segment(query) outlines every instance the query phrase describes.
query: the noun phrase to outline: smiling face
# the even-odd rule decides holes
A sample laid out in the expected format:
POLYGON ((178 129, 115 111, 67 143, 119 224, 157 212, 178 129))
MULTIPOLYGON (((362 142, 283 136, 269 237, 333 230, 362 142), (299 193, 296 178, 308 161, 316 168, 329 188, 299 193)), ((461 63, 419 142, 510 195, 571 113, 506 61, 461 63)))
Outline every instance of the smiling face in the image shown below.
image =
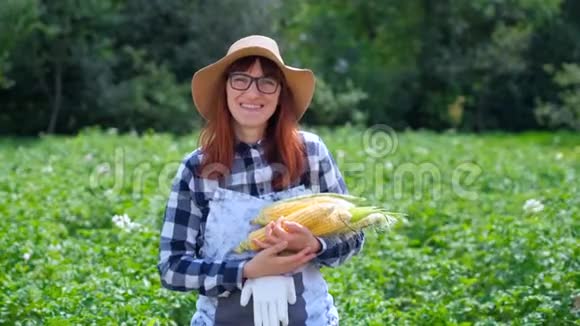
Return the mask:
POLYGON ((239 139, 249 142, 254 142, 261 138, 269 120, 276 110, 280 95, 281 86, 276 87, 274 92, 270 94, 261 92, 258 88, 258 83, 260 83, 260 90, 268 92, 274 90, 272 82, 277 83, 278 81, 274 76, 266 76, 259 60, 255 60, 246 71, 234 71, 248 76, 238 75, 230 76, 227 81, 226 86, 227 106, 234 119, 234 128, 239 139), (247 90, 239 90, 246 87, 248 79, 247 76, 255 77, 272 77, 272 79, 252 80, 247 90))

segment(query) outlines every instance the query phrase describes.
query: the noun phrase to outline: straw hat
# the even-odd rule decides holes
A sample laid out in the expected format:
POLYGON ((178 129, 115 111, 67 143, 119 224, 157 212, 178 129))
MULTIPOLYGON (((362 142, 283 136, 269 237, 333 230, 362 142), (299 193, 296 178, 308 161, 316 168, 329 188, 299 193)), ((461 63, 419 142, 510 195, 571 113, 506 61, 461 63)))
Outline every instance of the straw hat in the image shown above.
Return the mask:
POLYGON ((301 69, 285 65, 279 51, 278 45, 273 39, 259 35, 251 35, 237 41, 231 45, 226 55, 219 60, 197 71, 193 76, 191 84, 193 102, 200 113, 206 120, 211 116, 210 112, 215 109, 215 100, 218 96, 222 96, 223 79, 225 70, 235 61, 240 58, 253 55, 266 57, 276 63, 282 72, 286 80, 287 86, 292 92, 294 99, 296 114, 299 121, 309 106, 312 99, 315 87, 315 78, 313 72, 308 69, 301 69))

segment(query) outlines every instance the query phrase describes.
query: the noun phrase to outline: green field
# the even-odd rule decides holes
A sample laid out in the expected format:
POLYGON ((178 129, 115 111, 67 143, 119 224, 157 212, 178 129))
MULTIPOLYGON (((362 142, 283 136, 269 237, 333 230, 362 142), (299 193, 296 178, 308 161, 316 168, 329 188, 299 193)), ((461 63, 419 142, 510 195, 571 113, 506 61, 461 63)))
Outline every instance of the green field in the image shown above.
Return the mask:
MULTIPOLYGON (((323 269, 341 316, 342 325, 580 325, 580 188, 580 135, 567 133, 488 134, 484 135, 420 132, 402 132, 385 137, 386 133, 343 128, 335 131, 316 129, 329 146, 344 174, 351 193, 368 197, 376 204, 408 215, 389 232, 368 232, 363 252, 338 269, 323 269), (530 208, 524 204, 533 198, 539 202, 530 208)), ((161 288, 156 268, 158 237, 170 184, 180 159, 196 147, 196 136, 177 138, 161 134, 125 135, 88 129, 75 137, 42 137, 38 139, 0 139, 0 273, 0 325, 56 325, 125 324, 129 325, 188 324, 195 306, 196 294, 171 292, 161 288), (114 224, 112 216, 125 214, 141 228, 128 232, 114 224)))

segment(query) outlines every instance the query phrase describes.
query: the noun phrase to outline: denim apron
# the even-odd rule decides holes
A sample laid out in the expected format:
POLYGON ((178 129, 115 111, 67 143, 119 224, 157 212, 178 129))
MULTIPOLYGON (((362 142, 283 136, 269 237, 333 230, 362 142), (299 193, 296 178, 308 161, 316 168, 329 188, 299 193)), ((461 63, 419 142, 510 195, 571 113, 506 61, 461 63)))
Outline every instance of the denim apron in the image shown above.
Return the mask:
MULTIPOLYGON (((249 251, 238 254, 233 251, 250 233, 261 226, 250 223, 262 208, 276 201, 300 195, 313 193, 302 185, 279 192, 275 192, 258 197, 218 187, 209 201, 209 212, 206 223, 203 246, 200 251, 201 258, 211 260, 242 259, 251 259, 257 252, 249 251)), ((320 272, 320 265, 311 262, 288 276, 292 276, 294 280, 297 299, 296 303, 288 306, 289 326, 307 325, 319 326, 338 325, 338 314, 333 302, 333 298, 328 292, 327 284, 320 272)), ((232 292, 227 291, 217 297, 198 295, 195 312, 191 321, 191 326, 253 326, 253 299, 244 308, 240 304, 241 291, 237 290, 232 292)))

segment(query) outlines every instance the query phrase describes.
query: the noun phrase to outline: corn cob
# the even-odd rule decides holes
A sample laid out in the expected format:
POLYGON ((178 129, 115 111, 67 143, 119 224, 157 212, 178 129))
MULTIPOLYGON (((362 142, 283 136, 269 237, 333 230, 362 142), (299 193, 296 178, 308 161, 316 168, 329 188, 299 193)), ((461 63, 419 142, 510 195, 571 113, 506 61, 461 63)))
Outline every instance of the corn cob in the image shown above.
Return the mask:
MULTIPOLYGON (((365 201, 363 198, 337 194, 326 194, 306 195, 276 202, 264 208, 258 217, 253 220, 266 224, 270 221, 274 221, 281 217, 285 220, 296 222, 309 229, 314 236, 326 236, 342 234, 350 232, 357 232, 368 227, 389 227, 395 224, 397 213, 392 213, 380 208, 372 206, 356 206, 365 201)), ((252 232, 234 251, 240 253, 246 250, 256 250, 260 249, 251 240, 256 239, 263 241, 266 239, 266 228, 263 227, 252 232)))
MULTIPOLYGON (((296 222, 308 228, 310 228, 321 222, 335 210, 335 206, 327 203, 320 203, 318 204, 310 205, 306 207, 299 209, 284 217, 287 220, 296 222)), ((250 233, 247 240, 243 241, 236 250, 237 252, 241 252, 245 250, 255 250, 260 249, 251 240, 256 239, 263 241, 266 239, 266 227, 262 227, 250 233)))
POLYGON ((348 227, 349 221, 352 215, 345 207, 339 207, 335 209, 323 220, 309 228, 312 234, 319 236, 323 236, 330 235, 338 231, 348 227))
POLYGON ((251 221, 253 224, 265 225, 272 221, 276 221, 279 217, 289 215, 297 210, 316 204, 323 203, 329 203, 341 207, 351 208, 356 206, 365 202, 364 198, 344 194, 332 193, 317 193, 315 194, 303 195, 279 201, 262 209, 259 215, 251 221))
POLYGON ((357 232, 369 227, 384 228, 384 227, 388 228, 395 224, 397 220, 397 217, 402 214, 385 211, 386 210, 375 207, 357 207, 350 209, 351 218, 345 227, 335 232, 337 234, 342 234, 350 232, 357 232))
POLYGON ((359 197, 347 194, 344 194, 328 192, 326 193, 317 193, 301 195, 281 200, 275 203, 302 201, 307 199, 316 198, 331 198, 338 199, 346 201, 357 204, 361 204, 367 201, 364 197, 359 197))

